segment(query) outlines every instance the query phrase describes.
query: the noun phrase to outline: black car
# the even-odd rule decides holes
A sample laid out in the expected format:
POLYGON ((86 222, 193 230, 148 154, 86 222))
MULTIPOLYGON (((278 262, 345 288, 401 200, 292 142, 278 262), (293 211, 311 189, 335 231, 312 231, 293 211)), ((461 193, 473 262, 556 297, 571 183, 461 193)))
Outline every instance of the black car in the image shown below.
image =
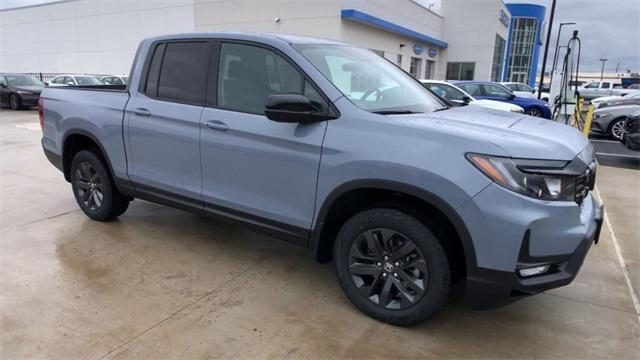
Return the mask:
POLYGON ((41 81, 31 75, 17 74, 0 74, 0 107, 4 107, 9 106, 11 109, 16 110, 23 109, 30 106, 37 106, 40 95, 45 86, 41 81))
POLYGON ((624 126, 624 131, 622 135, 622 142, 628 149, 636 151, 640 151, 640 112, 628 117, 625 121, 624 126))

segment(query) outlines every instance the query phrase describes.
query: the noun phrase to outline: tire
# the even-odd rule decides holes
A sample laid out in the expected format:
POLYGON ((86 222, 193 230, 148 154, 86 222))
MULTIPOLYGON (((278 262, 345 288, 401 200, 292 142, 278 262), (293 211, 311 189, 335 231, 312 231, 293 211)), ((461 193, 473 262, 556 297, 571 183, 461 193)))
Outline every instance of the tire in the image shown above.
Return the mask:
POLYGON ((621 141, 622 137, 622 132, 624 129, 624 123, 625 119, 623 118, 621 119, 616 119, 609 124, 608 132, 609 136, 615 140, 621 141))
POLYGON ((12 110, 20 110, 24 108, 23 103, 22 105, 22 100, 19 96, 15 94, 11 94, 9 97, 9 105, 12 110))
POLYGON ((525 114, 536 117, 542 117, 543 115, 542 111, 540 109, 533 107, 526 110, 525 114))
POLYGON ((129 199, 120 193, 115 186, 106 165, 94 152, 86 150, 82 150, 75 155, 71 163, 70 176, 74 195, 79 206, 88 217, 94 220, 101 221, 108 221, 116 218, 125 212, 128 206, 129 199))
POLYGON ((421 222, 401 211, 384 208, 376 208, 363 211, 350 218, 339 231, 334 248, 334 262, 336 274, 343 290, 349 299, 359 310, 377 320, 394 325, 403 326, 410 326, 422 323, 444 308, 450 292, 451 273, 446 254, 431 230, 421 222))

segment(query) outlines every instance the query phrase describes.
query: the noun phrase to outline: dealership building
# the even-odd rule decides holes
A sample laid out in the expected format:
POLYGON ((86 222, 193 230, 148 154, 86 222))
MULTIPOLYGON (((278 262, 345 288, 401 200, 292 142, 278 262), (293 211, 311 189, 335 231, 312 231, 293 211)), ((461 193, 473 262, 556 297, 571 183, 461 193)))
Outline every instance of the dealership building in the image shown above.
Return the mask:
POLYGON ((340 40, 371 49, 421 79, 517 81, 533 84, 540 50, 545 10, 543 6, 523 4, 506 4, 501 0, 333 0, 311 1, 269 0, 121 0, 67 0, 27 7, 0 11, 0 72, 19 72, 121 74, 128 73, 139 41, 145 37, 176 32, 236 31, 249 32, 289 33, 340 40))

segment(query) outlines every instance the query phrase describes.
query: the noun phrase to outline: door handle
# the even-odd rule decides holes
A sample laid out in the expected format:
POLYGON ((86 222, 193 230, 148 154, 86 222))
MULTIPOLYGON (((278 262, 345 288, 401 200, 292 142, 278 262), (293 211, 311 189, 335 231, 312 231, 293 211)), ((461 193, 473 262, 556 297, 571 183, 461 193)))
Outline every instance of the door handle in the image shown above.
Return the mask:
POLYGON ((137 108, 133 110, 134 114, 138 115, 139 116, 151 116, 151 112, 148 110, 144 108, 137 108))
POLYGON ((213 130, 224 131, 228 130, 228 126, 223 122, 218 120, 212 120, 204 123, 206 127, 213 130))

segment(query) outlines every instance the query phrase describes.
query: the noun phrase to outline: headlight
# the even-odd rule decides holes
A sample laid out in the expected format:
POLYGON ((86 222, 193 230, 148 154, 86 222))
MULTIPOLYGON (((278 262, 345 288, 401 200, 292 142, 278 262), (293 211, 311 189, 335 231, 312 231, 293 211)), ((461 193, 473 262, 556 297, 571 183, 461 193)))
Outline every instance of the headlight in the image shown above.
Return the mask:
POLYGON ((524 112, 522 108, 511 108, 510 110, 511 112, 522 113, 524 112))
POLYGON ((25 95, 31 95, 34 93, 26 91, 19 91, 21 90, 17 91, 18 94, 25 95))
POLYGON ((470 153, 465 156, 474 166, 499 185, 523 195, 542 200, 575 201, 576 175, 572 174, 563 174, 562 169, 569 163, 565 161, 555 161, 520 159, 515 159, 470 153))
POLYGON ((611 115, 607 113, 598 113, 594 115, 594 118, 598 119, 601 118, 607 117, 611 115))

